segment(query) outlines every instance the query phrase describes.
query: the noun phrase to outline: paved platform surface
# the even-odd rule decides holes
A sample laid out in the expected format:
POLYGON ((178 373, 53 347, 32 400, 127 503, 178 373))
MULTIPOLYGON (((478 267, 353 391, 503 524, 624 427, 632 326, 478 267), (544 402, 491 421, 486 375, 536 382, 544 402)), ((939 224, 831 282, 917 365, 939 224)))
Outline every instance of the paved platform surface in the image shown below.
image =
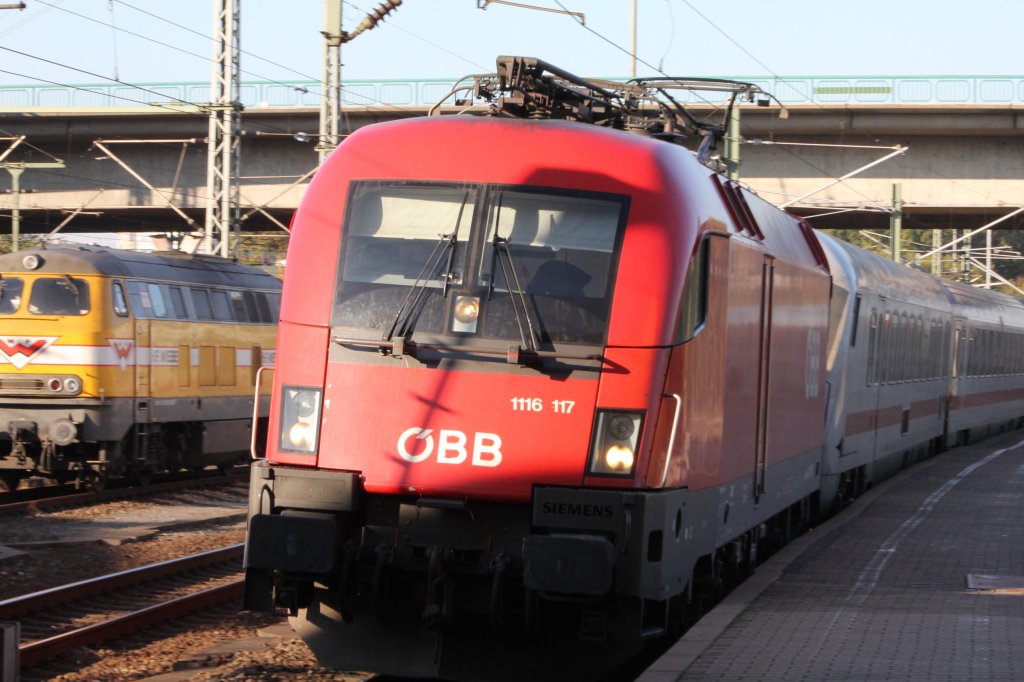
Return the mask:
POLYGON ((806 534, 774 556, 637 679, 643 682, 674 682, 678 680, 841 681, 910 680, 930 681, 1024 680, 1024 431, 1018 431, 952 450, 917 465, 873 489, 845 511, 806 534))

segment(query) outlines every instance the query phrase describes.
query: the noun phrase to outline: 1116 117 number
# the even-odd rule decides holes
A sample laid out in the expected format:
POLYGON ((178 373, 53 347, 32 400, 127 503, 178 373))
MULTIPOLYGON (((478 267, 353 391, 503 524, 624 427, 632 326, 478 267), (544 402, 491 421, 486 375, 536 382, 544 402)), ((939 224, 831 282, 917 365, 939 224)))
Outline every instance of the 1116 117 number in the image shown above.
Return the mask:
MULTIPOLYGON (((513 411, 540 412, 545 411, 545 404, 543 399, 535 397, 513 397, 510 401, 513 411)), ((575 401, 567 400, 551 400, 549 404, 552 411, 558 414, 571 414, 575 405, 575 401)))

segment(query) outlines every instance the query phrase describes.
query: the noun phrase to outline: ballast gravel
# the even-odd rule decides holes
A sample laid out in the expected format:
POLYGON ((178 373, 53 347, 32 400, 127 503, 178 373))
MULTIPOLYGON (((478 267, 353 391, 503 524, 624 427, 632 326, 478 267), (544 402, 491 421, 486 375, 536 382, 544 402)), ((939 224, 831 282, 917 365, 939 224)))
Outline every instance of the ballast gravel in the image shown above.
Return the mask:
MULTIPOLYGON (((156 497, 151 499, 110 502, 91 506, 5 517, 0 536, 0 543, 23 553, 0 553, 0 600, 127 569, 215 549, 244 541, 244 492, 230 491, 156 497), (198 521, 185 511, 192 506, 224 506, 222 517, 198 521), (123 531, 136 520, 156 516, 162 519, 151 531, 134 534, 123 531), (176 529, 175 509, 181 509, 181 527, 176 529), (105 538, 104 529, 118 529, 105 538)), ((154 682, 355 682, 373 677, 364 673, 330 671, 320 668, 308 648, 290 632, 283 617, 239 611, 238 605, 226 604, 222 607, 183 618, 179 623, 141 632, 130 638, 79 649, 72 655, 51 663, 21 671, 21 682, 124 682, 142 680, 154 682)))

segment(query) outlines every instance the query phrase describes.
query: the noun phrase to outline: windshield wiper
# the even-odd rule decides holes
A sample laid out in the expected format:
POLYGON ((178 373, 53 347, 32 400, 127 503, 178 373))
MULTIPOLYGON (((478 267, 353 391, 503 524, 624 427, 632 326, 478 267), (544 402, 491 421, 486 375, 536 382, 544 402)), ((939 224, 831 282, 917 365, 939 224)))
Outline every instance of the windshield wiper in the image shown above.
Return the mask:
MULTIPOLYGON (((521 285, 511 252, 508 246, 509 240, 498 235, 496 230, 492 243, 494 258, 500 266, 509 294, 512 307, 519 331, 523 350, 530 353, 536 353, 538 349, 538 339, 527 301, 521 285), (506 269, 506 265, 498 256, 499 252, 504 252, 508 267, 511 272, 511 279, 506 269), (518 308, 522 307, 522 317, 518 308)), ((491 292, 494 288, 494 278, 492 274, 491 283, 491 292)), ((494 272, 493 262, 491 271, 494 272)))
POLYGON ((63 286, 71 292, 74 298, 76 304, 80 305, 80 294, 79 289, 70 276, 66 274, 63 274, 60 281, 62 286, 63 286))
POLYGON ((395 318, 384 333, 381 341, 388 342, 380 345, 381 354, 399 357, 403 354, 406 336, 409 331, 413 316, 420 306, 428 282, 434 273, 445 251, 449 253, 442 288, 442 298, 447 297, 451 279, 453 275, 452 270, 457 243, 457 237, 463 214, 470 195, 468 190, 463 198, 451 234, 442 234, 425 262, 420 272, 396 313, 395 318))
MULTIPOLYGON (((382 340, 391 342, 397 335, 399 343, 404 340, 414 313, 420 305, 428 283, 435 272, 446 250, 450 250, 451 254, 448 260, 449 272, 445 273, 445 280, 443 294, 447 294, 451 263, 457 241, 457 232, 449 234, 442 234, 429 255, 416 279, 399 307, 393 320, 383 335, 382 340)), ((402 353, 398 344, 399 351, 392 354, 397 355, 402 353)))

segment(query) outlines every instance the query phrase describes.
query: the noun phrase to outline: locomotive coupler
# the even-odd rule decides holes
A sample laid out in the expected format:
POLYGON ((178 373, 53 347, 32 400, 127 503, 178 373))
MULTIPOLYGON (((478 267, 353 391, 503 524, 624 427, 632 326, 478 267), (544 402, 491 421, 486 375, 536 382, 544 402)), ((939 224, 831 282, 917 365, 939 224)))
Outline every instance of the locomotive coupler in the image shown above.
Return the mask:
POLYGON ((383 616, 385 612, 384 606, 386 603, 386 592, 387 575, 389 567, 393 560, 393 553, 392 549, 383 545, 378 545, 375 550, 376 556, 372 586, 372 594, 374 606, 378 615, 383 616))
POLYGON ((452 586, 445 563, 450 549, 434 544, 430 549, 427 577, 427 602, 421 616, 429 628, 436 628, 445 624, 450 620, 452 586))
POLYGON ((491 569, 493 573, 490 601, 490 618, 492 626, 495 630, 500 629, 503 624, 502 613, 503 595, 504 585, 509 563, 509 557, 502 553, 495 557, 491 563, 491 569))

